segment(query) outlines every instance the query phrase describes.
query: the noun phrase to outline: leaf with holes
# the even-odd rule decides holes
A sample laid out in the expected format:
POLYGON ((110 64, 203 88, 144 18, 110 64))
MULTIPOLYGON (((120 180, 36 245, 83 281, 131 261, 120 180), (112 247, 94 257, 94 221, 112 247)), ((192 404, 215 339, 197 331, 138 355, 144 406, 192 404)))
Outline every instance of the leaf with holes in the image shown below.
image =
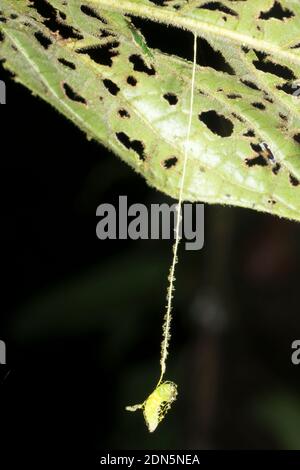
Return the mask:
POLYGON ((163 36, 161 50, 151 48, 143 33, 135 25, 138 17, 176 27, 196 33, 199 37, 194 108, 189 149, 189 157, 184 190, 184 199, 242 206, 300 220, 300 44, 298 33, 300 26, 300 5, 298 0, 225 0, 220 2, 200 0, 82 0, 14 1, 1 0, 0 25, 1 36, 0 56, 15 78, 58 109, 91 137, 107 146, 145 177, 149 184, 174 197, 178 198, 187 126, 192 64, 179 57, 163 53, 163 36))

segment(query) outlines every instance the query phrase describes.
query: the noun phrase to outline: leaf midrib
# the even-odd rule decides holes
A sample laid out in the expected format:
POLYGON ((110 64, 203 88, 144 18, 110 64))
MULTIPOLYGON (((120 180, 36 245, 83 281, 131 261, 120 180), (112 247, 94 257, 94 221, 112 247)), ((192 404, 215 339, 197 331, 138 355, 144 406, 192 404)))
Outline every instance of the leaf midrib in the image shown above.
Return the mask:
POLYGON ((271 55, 285 60, 291 63, 300 65, 300 56, 268 42, 258 39, 224 28, 196 19, 182 15, 179 11, 175 13, 169 9, 155 6, 140 5, 127 0, 87 0, 87 3, 101 8, 141 17, 191 31, 200 35, 204 33, 223 39, 226 39, 235 44, 246 46, 258 50, 266 52, 271 55))

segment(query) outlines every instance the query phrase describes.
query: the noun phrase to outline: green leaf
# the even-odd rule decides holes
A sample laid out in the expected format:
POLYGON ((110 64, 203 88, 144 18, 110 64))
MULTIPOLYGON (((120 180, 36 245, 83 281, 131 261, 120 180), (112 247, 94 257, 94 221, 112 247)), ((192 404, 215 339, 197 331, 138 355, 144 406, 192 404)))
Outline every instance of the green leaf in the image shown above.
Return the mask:
POLYGON ((298 396, 293 395, 289 390, 283 389, 279 391, 273 391, 272 396, 266 396, 263 398, 256 398, 255 406, 253 406, 253 411, 256 416, 259 423, 263 425, 276 440, 278 448, 286 450, 293 450, 300 449, 299 425, 300 413, 300 405, 298 396))
POLYGON ((300 220, 300 99, 298 91, 300 84, 300 6, 298 0, 261 0, 209 2, 205 1, 91 0, 1 1, 0 30, 4 37, 0 45, 0 58, 5 59, 5 66, 15 74, 15 78, 58 109, 88 135, 105 145, 145 177, 149 184, 174 197, 178 197, 187 128, 192 64, 185 60, 149 48, 141 32, 134 27, 128 14, 190 30, 199 36, 199 53, 189 157, 183 199, 242 206, 300 220), (203 64, 200 47, 206 42, 219 59, 213 68, 203 64))

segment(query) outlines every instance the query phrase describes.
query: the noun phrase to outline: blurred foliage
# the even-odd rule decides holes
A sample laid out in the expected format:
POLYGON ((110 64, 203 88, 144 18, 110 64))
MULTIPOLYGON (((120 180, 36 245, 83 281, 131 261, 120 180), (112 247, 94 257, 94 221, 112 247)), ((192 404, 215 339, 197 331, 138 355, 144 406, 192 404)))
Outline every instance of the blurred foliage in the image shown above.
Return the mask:
POLYGON ((300 450, 300 435, 299 431, 300 415, 300 401, 298 396, 286 390, 281 390, 279 395, 277 391, 274 395, 267 397, 263 400, 259 400, 257 412, 258 418, 267 429, 275 438, 279 447, 279 448, 287 450, 300 450))

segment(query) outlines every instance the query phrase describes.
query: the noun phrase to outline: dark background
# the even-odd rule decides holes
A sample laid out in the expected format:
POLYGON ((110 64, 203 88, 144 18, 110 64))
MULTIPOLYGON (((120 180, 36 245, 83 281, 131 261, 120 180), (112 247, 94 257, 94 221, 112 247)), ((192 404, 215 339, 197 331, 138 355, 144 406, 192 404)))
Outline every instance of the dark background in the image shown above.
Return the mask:
MULTIPOLYGON (((4 70, 0 68, 0 78, 7 83, 7 104, 1 107, 1 266, 2 274, 0 336, 7 344, 7 366, 1 366, 1 422, 5 431, 5 449, 23 449, 24 455, 32 456, 37 449, 46 448, 55 456, 63 449, 73 453, 79 451, 95 454, 104 449, 300 449, 300 368, 291 364, 291 342, 300 337, 299 292, 300 229, 297 223, 242 209, 216 206, 205 206, 205 247, 201 252, 180 250, 176 286, 173 331, 167 377, 178 384, 179 394, 177 402, 154 434, 148 434, 141 413, 131 414, 124 410, 126 405, 141 402, 153 388, 158 377, 161 329, 171 252, 171 241, 99 241, 96 237, 96 207, 105 201, 117 205, 119 195, 127 195, 130 203, 164 202, 167 198, 150 187, 124 163, 97 143, 87 141, 84 134, 40 99, 32 97, 29 91, 13 82, 4 70)), ((163 50, 189 58, 192 54, 192 38, 186 33, 177 33, 169 27, 163 50)), ((162 36, 161 26, 147 25, 143 34, 151 33, 153 48, 162 36)))

